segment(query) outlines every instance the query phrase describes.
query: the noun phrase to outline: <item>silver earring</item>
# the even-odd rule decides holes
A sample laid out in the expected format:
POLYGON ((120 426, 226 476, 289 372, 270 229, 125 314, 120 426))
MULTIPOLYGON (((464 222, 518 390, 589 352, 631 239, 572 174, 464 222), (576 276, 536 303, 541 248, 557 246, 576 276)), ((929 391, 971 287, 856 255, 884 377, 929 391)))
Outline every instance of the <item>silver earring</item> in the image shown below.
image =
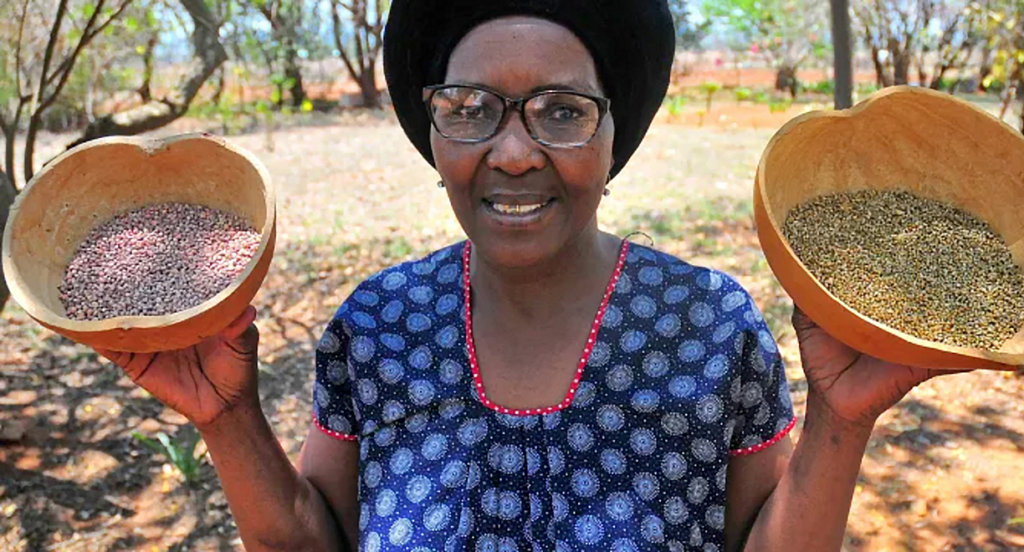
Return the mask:
POLYGON ((611 195, 611 191, 610 188, 606 187, 603 191, 603 196, 607 197, 611 195))
POLYGON ((437 187, 440 189, 441 189, 445 188, 445 184, 443 180, 439 180, 437 183, 437 187))

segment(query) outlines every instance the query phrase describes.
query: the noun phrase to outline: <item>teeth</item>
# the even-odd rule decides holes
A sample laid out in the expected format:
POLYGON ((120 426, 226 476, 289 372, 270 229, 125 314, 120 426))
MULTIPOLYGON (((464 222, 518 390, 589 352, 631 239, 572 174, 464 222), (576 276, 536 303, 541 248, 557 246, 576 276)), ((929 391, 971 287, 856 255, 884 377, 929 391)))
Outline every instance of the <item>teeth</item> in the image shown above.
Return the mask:
POLYGON ((498 212, 504 214, 522 215, 531 213, 543 207, 545 204, 519 205, 507 205, 494 203, 493 208, 498 212))

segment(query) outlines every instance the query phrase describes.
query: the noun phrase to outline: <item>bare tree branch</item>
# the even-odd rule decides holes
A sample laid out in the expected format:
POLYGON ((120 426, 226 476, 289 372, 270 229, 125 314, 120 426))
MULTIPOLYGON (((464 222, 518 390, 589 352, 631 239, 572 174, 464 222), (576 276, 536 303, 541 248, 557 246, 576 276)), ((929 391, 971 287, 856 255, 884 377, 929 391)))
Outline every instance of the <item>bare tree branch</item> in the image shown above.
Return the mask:
POLYGON ((23 40, 23 35, 24 27, 27 16, 27 12, 29 0, 25 0, 19 23, 18 39, 16 44, 15 53, 15 71, 16 91, 19 96, 23 95, 24 93, 21 87, 21 76, 22 64, 21 55, 23 40))

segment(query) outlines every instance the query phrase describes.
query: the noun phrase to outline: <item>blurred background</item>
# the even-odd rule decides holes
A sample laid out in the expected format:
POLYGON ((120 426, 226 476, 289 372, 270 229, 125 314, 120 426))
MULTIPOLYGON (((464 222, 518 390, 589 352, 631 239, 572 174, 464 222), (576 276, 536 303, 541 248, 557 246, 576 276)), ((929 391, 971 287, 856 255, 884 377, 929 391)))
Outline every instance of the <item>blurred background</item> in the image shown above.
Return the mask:
MULTIPOLYGON (((0 228, 18 191, 47 162, 72 146, 109 135, 166 135, 197 131, 216 133, 255 152, 268 167, 279 190, 279 249, 257 303, 261 333, 261 393, 266 411, 287 452, 294 458, 308 429, 314 345, 331 315, 360 280, 385 267, 420 256, 463 237, 432 170, 405 139, 393 116, 382 73, 380 47, 389 2, 362 0, 0 0, 0 228)), ((640 242, 735 275, 758 301, 783 349, 797 408, 802 414, 806 389, 789 320, 792 306, 761 255, 752 218, 751 188, 761 151, 778 127, 803 112, 834 108, 837 64, 852 68, 849 92, 855 102, 884 87, 901 84, 932 88, 967 99, 1024 133, 1024 0, 831 0, 841 11, 835 28, 829 3, 822 0, 671 0, 679 44, 670 92, 644 144, 613 186, 598 215, 603 228, 620 235, 643 231, 640 242)), ((115 366, 32 322, 12 300, 0 283, 0 550, 236 550, 241 545, 205 449, 187 422, 135 387, 115 366)), ((865 458, 848 529, 847 550, 1024 550, 1024 404, 1019 374, 986 372, 941 378, 918 388, 879 422, 865 458)))

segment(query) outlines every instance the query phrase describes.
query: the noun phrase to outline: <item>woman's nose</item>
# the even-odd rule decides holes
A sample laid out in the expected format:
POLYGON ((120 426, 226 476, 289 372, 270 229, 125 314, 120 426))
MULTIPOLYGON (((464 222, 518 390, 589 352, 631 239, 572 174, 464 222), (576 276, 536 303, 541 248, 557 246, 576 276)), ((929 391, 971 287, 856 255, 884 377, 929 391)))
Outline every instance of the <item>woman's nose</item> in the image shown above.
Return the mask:
POLYGON ((493 145, 487 154, 487 163, 489 168, 502 171, 513 176, 522 175, 534 169, 538 170, 543 169, 546 163, 546 156, 542 150, 542 146, 535 141, 530 135, 518 113, 513 111, 509 113, 507 122, 492 139, 493 145))

